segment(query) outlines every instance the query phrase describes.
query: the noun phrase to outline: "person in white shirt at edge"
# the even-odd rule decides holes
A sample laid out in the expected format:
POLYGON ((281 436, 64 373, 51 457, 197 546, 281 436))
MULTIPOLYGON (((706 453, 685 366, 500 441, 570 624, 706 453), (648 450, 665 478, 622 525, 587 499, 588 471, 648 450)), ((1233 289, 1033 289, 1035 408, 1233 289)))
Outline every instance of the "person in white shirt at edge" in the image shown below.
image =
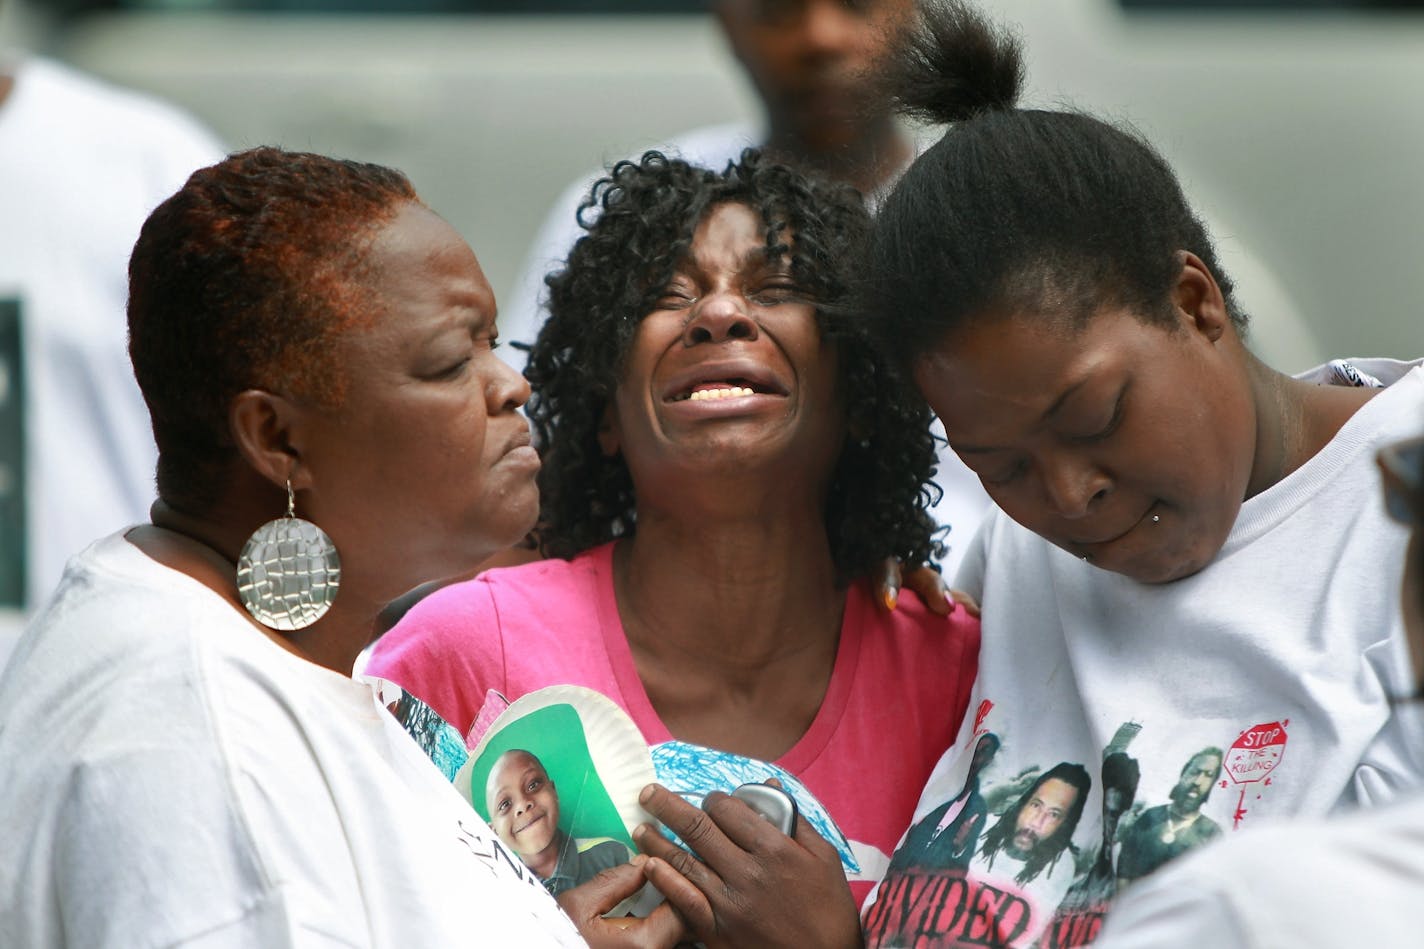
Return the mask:
MULTIPOLYGON (((1297 379, 1276 372, 1249 352, 1243 340, 1244 316, 1209 240, 1165 162, 1141 139, 1079 112, 1014 109, 1023 76, 1018 46, 959 2, 928 5, 894 82, 910 105, 952 126, 905 174, 877 213, 866 267, 868 312, 944 424, 951 445, 979 475, 997 505, 978 534, 955 583, 982 604, 984 635, 972 713, 927 784, 913 818, 917 823, 963 791, 979 736, 993 733, 1001 747, 978 780, 992 814, 1059 763, 1079 764, 1093 780, 1071 847, 1060 854, 1064 879, 1114 879, 1116 867, 1096 867, 1106 814, 1113 816, 1119 852, 1141 813, 1155 810, 1194 767, 1216 776, 1215 748, 1222 752, 1222 771, 1191 822, 1184 817, 1201 800, 1171 802, 1158 842, 1216 825, 1227 838, 1278 817, 1311 816, 1392 799, 1424 777, 1424 722, 1391 713, 1389 699, 1412 681, 1395 588, 1402 571, 1406 531, 1387 519, 1376 498, 1373 454, 1382 444, 1415 432, 1424 410, 1424 367, 1388 359, 1338 361, 1297 379), (1118 754, 1140 774, 1133 814, 1118 815, 1102 803, 1101 765, 1118 754)), ((1108 904, 1058 906, 1057 896, 982 872, 986 838, 966 869, 892 865, 862 917, 868 945, 1084 945, 1096 937, 1108 904)), ((700 866, 671 853, 652 853, 652 878, 679 868, 704 881, 705 915, 778 913, 778 901, 720 892, 700 866)))
MULTIPOLYGON (((1424 793, 1417 792, 1395 804, 1325 821, 1289 822, 1201 850, 1128 892, 1109 915, 1097 945, 1103 949, 1153 949, 1184 946, 1238 949, 1411 946, 1421 941, 1416 904, 1424 883, 1424 793)), ((1395 715, 1419 716, 1424 695, 1424 436, 1387 445, 1379 454, 1389 515, 1412 529, 1400 598, 1415 674, 1414 685, 1396 706, 1395 715)))
MULTIPOLYGON (((1266 366, 1244 344, 1245 313, 1208 237, 1164 160, 1141 138, 1079 112, 1015 108, 1023 76, 1017 44, 958 2, 929 6, 898 80, 908 104, 953 125, 903 176, 877 215, 868 264, 871 314, 943 423, 951 446, 978 474, 997 506, 973 542, 955 583, 981 602, 985 632, 974 715, 928 784, 917 814, 958 793, 975 732, 989 730, 1003 742, 984 784, 986 797, 1063 760, 1083 765, 1095 779, 1107 754, 1127 753, 1141 768, 1136 807, 1117 827, 1116 871, 1121 892, 1183 849, 1276 819, 1386 801, 1424 777, 1420 722, 1391 715, 1388 696, 1410 678, 1394 583, 1401 572, 1406 532, 1387 521, 1374 496, 1374 449, 1411 431, 1424 409, 1424 369, 1391 359, 1339 361, 1295 379, 1266 366)), ((1067 907, 978 877, 972 864, 964 894, 975 906, 1001 896, 1004 943, 1070 946, 1092 942, 1107 905, 1067 907)), ((954 920, 899 912, 921 880, 887 878, 864 919, 872 944, 954 920)), ((1101 788, 1094 787, 1074 846, 1085 856, 1101 846, 1101 788)))
POLYGON ((387 712, 390 688, 348 675, 382 605, 425 579, 458 574, 529 529, 537 514, 536 458, 520 409, 528 384, 493 355, 496 303, 472 251, 451 227, 421 203, 403 174, 377 166, 264 148, 240 153, 195 174, 147 219, 129 265, 131 354, 159 444, 158 499, 147 523, 101 539, 71 561, 57 592, 23 635, 0 685, 0 809, 6 823, 0 857, 0 946, 585 946, 574 922, 594 945, 671 946, 684 929, 669 907, 642 921, 599 917, 645 882, 638 865, 626 864, 565 895, 566 916, 534 876, 497 839, 387 712))
MULTIPOLYGON (((747 147, 758 146, 768 158, 857 188, 873 208, 916 154, 916 142, 897 121, 871 77, 878 71, 914 5, 914 0, 717 0, 711 7, 733 53, 756 92, 764 110, 765 126, 735 123, 699 128, 657 146, 666 154, 719 172, 747 147)), ((547 317, 545 276, 560 268, 593 211, 579 209, 591 182, 602 175, 591 170, 558 196, 537 234, 501 316, 508 339, 518 344, 501 348, 501 355, 515 368, 524 370, 527 351, 547 317)), ((950 451, 940 449, 935 479, 940 495, 931 512, 938 524, 950 526, 940 564, 945 576, 951 576, 990 502, 977 480, 950 451)), ((910 575, 906 582, 936 600, 941 596, 925 576, 910 575)))
POLYGON ((143 520, 153 499, 154 446, 145 409, 128 362, 124 313, 127 259, 145 216, 194 170, 222 159, 226 149, 194 119, 163 102, 101 82, 53 61, 19 52, 0 51, 0 356, 0 669, 29 617, 57 586, 66 561, 99 535, 143 520))

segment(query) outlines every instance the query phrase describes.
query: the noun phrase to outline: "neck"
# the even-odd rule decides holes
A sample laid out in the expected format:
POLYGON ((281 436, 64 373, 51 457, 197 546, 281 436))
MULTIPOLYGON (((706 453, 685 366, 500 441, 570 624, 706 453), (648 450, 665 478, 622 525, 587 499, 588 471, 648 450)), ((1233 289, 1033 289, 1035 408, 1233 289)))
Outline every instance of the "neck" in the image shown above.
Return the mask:
POLYGON ((892 182, 914 157, 914 151, 910 141, 889 118, 867 128, 848 145, 834 150, 809 149, 797 134, 785 128, 774 128, 765 146, 767 153, 777 160, 851 185, 866 195, 879 191, 892 182))
POLYGON ((1248 499, 1268 489, 1292 473, 1325 447, 1355 412, 1381 390, 1318 384, 1301 381, 1273 370, 1251 355, 1249 371, 1257 424, 1255 452, 1246 495, 1248 499))
POLYGON ((1184 810, 1174 802, 1169 802, 1167 806, 1167 814, 1169 822, 1177 829, 1181 829, 1182 825, 1191 822, 1200 814, 1200 804, 1189 810, 1184 810))
POLYGON ((549 845, 539 852, 528 856, 520 856, 523 863, 541 880, 547 880, 552 877, 558 868, 559 859, 565 837, 562 832, 557 832, 549 845))
POLYGON ((785 655, 821 649, 837 640, 845 593, 835 590, 835 572, 821 518, 766 514, 737 520, 664 517, 640 510, 636 537, 619 546, 614 563, 619 609, 635 649, 664 661, 742 673, 762 668, 785 655))
POLYGON ((358 654, 371 639, 373 624, 381 606, 365 601, 344 583, 330 611, 309 627, 291 632, 276 631, 256 622, 240 601, 236 581, 236 564, 242 548, 256 524, 246 527, 180 512, 160 500, 152 506, 151 523, 129 532, 128 540, 156 561, 191 577, 215 592, 272 641, 301 658, 349 677, 358 654))

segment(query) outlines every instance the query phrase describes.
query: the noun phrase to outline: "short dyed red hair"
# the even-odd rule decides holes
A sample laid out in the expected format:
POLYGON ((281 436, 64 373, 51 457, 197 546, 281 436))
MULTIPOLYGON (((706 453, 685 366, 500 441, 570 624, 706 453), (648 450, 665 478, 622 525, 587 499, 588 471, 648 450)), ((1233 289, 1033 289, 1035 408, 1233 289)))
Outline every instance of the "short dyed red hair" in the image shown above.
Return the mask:
POLYGON ((332 359, 334 335, 368 317, 375 297, 365 253, 375 232, 406 203, 419 201, 406 176, 383 166, 265 147, 241 152, 196 173, 146 220, 129 263, 129 349, 138 382, 147 403, 159 452, 157 483, 159 496, 178 510, 203 513, 222 495, 224 477, 237 457, 227 418, 232 399, 243 390, 257 388, 302 395, 330 405, 342 399, 343 375, 332 359))

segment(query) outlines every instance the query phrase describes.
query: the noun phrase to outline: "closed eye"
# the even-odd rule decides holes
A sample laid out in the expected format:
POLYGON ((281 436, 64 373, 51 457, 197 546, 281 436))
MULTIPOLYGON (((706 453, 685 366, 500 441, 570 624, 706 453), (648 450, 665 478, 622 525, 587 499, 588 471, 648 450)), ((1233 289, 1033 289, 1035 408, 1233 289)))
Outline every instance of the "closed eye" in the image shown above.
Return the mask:
POLYGON ((1028 466, 1026 461, 1020 459, 1010 467, 993 475, 981 475, 981 481, 986 484, 999 485, 1006 485, 1016 480, 1026 472, 1028 466))
POLYGON ((430 381, 444 381, 459 378, 465 373, 471 361, 471 356, 465 356, 427 377, 430 381))
POLYGON ((696 299, 696 293, 688 287, 680 283, 673 283, 663 288, 658 294, 654 305, 656 309, 680 309, 691 305, 696 299))
POLYGON ((778 281, 765 284, 759 287, 751 294, 750 299, 761 306, 773 306, 791 302, 803 302, 807 297, 798 285, 789 281, 778 281))
POLYGON ((1086 435, 1077 435, 1069 437, 1072 442, 1083 444, 1090 444, 1103 441, 1114 433, 1120 424, 1123 414, 1126 390, 1118 395, 1112 414, 1106 425, 1097 431, 1086 435))

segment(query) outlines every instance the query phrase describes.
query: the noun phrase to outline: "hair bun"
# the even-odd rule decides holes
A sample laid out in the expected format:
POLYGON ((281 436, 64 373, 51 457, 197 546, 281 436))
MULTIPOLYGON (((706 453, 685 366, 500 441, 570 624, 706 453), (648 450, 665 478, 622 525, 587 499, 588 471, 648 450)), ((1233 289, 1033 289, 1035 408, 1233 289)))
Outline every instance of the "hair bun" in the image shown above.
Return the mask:
POLYGON ((908 30, 898 54, 892 59, 886 79, 887 92, 904 114, 941 124, 964 120, 982 112, 1012 109, 1019 98, 1024 79, 1022 44, 1016 35, 990 22, 983 14, 959 0, 925 0, 920 7, 917 24, 908 30))

